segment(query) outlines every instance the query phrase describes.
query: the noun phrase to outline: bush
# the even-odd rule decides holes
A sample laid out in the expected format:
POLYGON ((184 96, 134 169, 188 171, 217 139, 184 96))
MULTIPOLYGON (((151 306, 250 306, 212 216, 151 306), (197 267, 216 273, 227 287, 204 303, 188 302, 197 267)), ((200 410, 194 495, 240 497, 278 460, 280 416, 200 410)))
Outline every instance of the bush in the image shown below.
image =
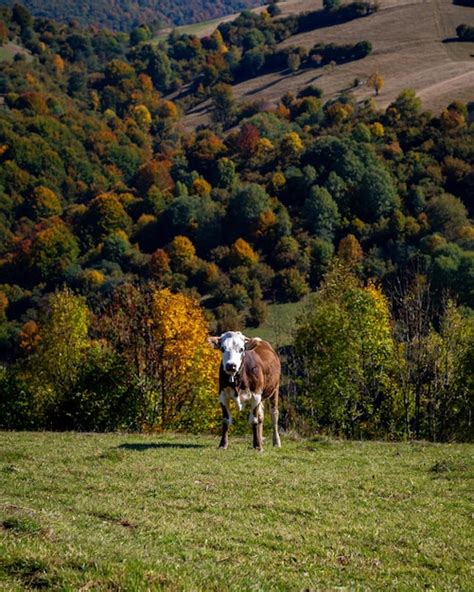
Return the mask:
POLYGON ((21 430, 37 429, 43 426, 43 418, 39 412, 35 407, 33 397, 25 382, 23 382, 16 368, 0 368, 0 429, 21 430))

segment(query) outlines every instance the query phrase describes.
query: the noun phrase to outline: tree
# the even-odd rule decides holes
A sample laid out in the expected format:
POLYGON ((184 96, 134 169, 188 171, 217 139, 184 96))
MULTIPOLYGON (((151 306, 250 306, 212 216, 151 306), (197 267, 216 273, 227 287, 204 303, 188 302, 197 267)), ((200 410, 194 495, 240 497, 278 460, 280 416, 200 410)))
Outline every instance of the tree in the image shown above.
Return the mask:
POLYGON ((19 4, 14 4, 12 10, 12 21, 18 24, 21 29, 31 28, 33 24, 33 17, 26 8, 19 4))
POLYGON ((362 262, 363 256, 363 250, 357 238, 353 234, 349 234, 340 241, 337 252, 338 258, 350 268, 356 267, 362 262))
POLYGON ((31 198, 31 213, 35 219, 47 218, 53 216, 60 215, 62 211, 61 201, 55 192, 48 188, 43 186, 38 186, 33 191, 31 198))
POLYGON ((276 1, 272 1, 268 6, 267 11, 270 16, 273 17, 280 15, 282 11, 281 10, 276 1))
POLYGON ((69 265, 75 261, 79 253, 79 248, 75 237, 67 226, 58 218, 52 218, 39 226, 31 244, 31 248, 29 260, 30 267, 34 274, 41 279, 46 281, 53 282, 61 278, 63 272, 69 265))
POLYGON ((188 269, 193 263, 196 257, 196 250, 191 240, 184 236, 176 236, 168 246, 167 250, 170 260, 172 266, 175 271, 182 271, 188 269))
POLYGON ((127 231, 130 227, 131 221, 122 204, 116 195, 111 193, 105 193, 99 195, 91 201, 84 215, 82 222, 83 232, 86 239, 90 242, 99 241, 117 229, 127 231))
POLYGON ((302 375, 300 380, 305 410, 314 425, 324 427, 353 437, 365 432, 376 433, 382 421, 387 428, 392 415, 394 399, 393 362, 394 347, 388 303, 379 288, 373 285, 362 286, 351 272, 340 263, 336 263, 326 275, 319 290, 310 300, 298 322, 295 340, 296 351, 300 358, 302 375))
POLYGON ((261 69, 265 63, 265 54, 260 46, 245 52, 241 61, 240 66, 240 70, 245 78, 252 77, 256 76, 261 69))
POLYGON ((257 29, 253 29, 246 33, 242 40, 242 45, 245 51, 250 50, 255 48, 264 44, 265 42, 265 37, 262 32, 257 29))
POLYGON ((235 180, 236 176, 236 169, 235 164, 230 158, 224 157, 219 159, 217 163, 217 186, 225 188, 231 188, 235 180))
POLYGON ((27 348, 31 352, 25 363, 23 370, 34 395, 34 405, 37 415, 45 421, 59 422, 58 411, 63 400, 71 393, 90 345, 88 334, 90 319, 90 314, 83 298, 73 294, 69 289, 54 292, 50 298, 48 311, 40 325, 38 337, 33 340, 29 336, 27 348))
POLYGON ((302 214, 305 226, 309 231, 324 240, 332 240, 340 222, 340 215, 336 204, 326 188, 316 186, 311 189, 310 194, 304 203, 302 214))
POLYGON ((251 266, 258 262, 258 256, 246 240, 239 238, 234 243, 231 248, 231 264, 234 266, 244 265, 251 266))
POLYGON ((460 199, 450 194, 443 194, 432 199, 427 206, 428 215, 433 231, 440 231, 449 240, 457 238, 461 228, 467 224, 467 212, 466 208, 460 199))
POLYGON ((466 24, 461 24, 456 27, 456 33, 460 40, 465 41, 474 41, 474 27, 466 24))
POLYGON ((427 390, 427 415, 428 433, 431 439, 438 441, 446 441, 454 437, 468 437, 469 432, 472 428, 472 395, 474 387, 474 367, 472 363, 474 359, 474 319, 464 316, 452 300, 447 300, 442 311, 439 333, 431 329, 428 339, 428 348, 432 361, 431 383, 427 390))
POLYGON ((299 69, 301 65, 301 60, 300 56, 296 53, 290 53, 288 57, 287 64, 288 68, 290 69, 292 73, 296 73, 299 69))
POLYGON ((376 220, 392 212, 395 208, 398 202, 398 196, 390 173, 381 164, 371 164, 364 170, 358 194, 358 212, 363 219, 370 221, 376 220))
POLYGON ((202 310, 196 301, 183 294, 173 294, 167 289, 154 292, 152 313, 153 333, 160 345, 160 354, 158 372, 161 409, 161 426, 166 427, 172 426, 184 428, 208 423, 208 418, 202 419, 195 413, 213 415, 213 404, 217 375, 217 368, 220 360, 217 352, 213 351, 207 343, 208 327, 202 310))
POLYGON ((228 223, 231 229, 235 232, 237 236, 246 236, 254 234, 259 227, 261 216, 265 212, 271 210, 271 204, 270 199, 262 186, 257 184, 249 184, 237 188, 234 192, 229 203, 228 214, 228 223))
POLYGON ((146 25, 142 25, 130 31, 130 45, 135 46, 141 43, 148 41, 151 37, 151 33, 149 29, 146 25))
POLYGON ((308 285, 303 275, 296 268, 289 268, 281 271, 276 274, 274 279, 273 286, 278 299, 283 302, 296 302, 302 299, 309 291, 308 285))
POLYGON ((323 7, 325 11, 331 12, 339 10, 341 7, 341 0, 323 0, 323 7))
POLYGON ((159 49, 154 49, 148 63, 147 72, 150 76, 156 88, 164 92, 168 90, 172 82, 173 74, 170 60, 165 52, 159 49))
POLYGON ((369 76, 366 83, 369 88, 373 88, 375 93, 375 96, 378 96, 381 89, 383 88, 384 84, 384 78, 380 73, 376 72, 375 72, 369 76))
POLYGON ((412 89, 404 89, 394 102, 390 104, 387 110, 387 114, 393 113, 398 114, 403 119, 408 121, 416 117, 421 110, 421 100, 416 95, 415 91, 412 89))
POLYGON ((140 385, 141 395, 144 400, 143 425, 149 429, 178 429, 197 430, 210 429, 219 423, 219 409, 215 402, 220 355, 207 344, 208 326, 203 311, 196 300, 184 294, 173 294, 170 290, 138 289, 131 286, 125 286, 116 292, 111 307, 100 320, 98 329, 125 358, 132 367, 140 385))
POLYGON ((244 155, 250 155, 254 154, 257 148, 258 143, 261 137, 259 132, 256 126, 250 123, 245 123, 241 128, 237 137, 236 143, 238 147, 244 155))
POLYGON ((233 94, 232 85, 221 83, 214 86, 211 91, 212 107, 213 105, 212 117, 215 122, 220 123, 226 126, 231 124, 234 116, 235 102, 233 94))
POLYGON ((282 140, 280 148, 282 155, 292 157, 298 156, 302 152, 304 148, 302 141, 299 135, 295 132, 289 132, 284 135, 282 140))

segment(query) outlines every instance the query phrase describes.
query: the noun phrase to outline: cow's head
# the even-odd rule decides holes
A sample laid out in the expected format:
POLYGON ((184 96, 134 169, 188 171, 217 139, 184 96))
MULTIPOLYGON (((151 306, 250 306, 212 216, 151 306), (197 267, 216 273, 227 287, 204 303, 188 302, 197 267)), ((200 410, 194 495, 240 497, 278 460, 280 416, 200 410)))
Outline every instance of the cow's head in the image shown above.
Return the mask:
POLYGON ((222 354, 222 365, 225 372, 230 376, 235 376, 239 371, 242 365, 245 353, 246 346, 250 340, 240 332, 234 331, 229 331, 218 337, 209 337, 208 342, 214 347, 221 350, 222 354))

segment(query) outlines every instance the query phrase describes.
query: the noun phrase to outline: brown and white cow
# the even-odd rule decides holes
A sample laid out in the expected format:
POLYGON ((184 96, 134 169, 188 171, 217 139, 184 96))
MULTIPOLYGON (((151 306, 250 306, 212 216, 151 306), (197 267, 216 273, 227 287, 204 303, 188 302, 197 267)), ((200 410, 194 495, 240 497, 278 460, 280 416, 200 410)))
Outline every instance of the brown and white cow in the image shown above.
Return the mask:
POLYGON ((278 429, 278 406, 280 371, 280 362, 277 355, 268 342, 258 338, 249 339, 240 332, 229 331, 218 337, 209 337, 209 343, 222 351, 222 363, 220 367, 219 386, 219 398, 223 414, 222 438, 219 446, 226 449, 228 445, 228 428, 232 422, 229 404, 232 399, 240 411, 248 401, 251 406, 249 421, 253 429, 253 447, 257 450, 262 450, 263 436, 264 402, 269 401, 272 421, 273 437, 273 446, 281 447, 278 429))

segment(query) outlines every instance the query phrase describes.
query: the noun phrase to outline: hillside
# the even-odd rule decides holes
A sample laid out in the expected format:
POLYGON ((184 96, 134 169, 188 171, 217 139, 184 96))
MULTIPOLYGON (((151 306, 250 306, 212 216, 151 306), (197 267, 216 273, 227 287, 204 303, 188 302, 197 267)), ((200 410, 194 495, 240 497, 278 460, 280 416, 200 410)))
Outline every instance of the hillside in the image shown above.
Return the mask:
MULTIPOLYGON (((303 69, 294 75, 286 71, 266 74, 234 85, 233 90, 237 101, 251 101, 260 100, 276 104, 281 96, 288 91, 296 92, 309 84, 315 84, 323 89, 325 98, 330 99, 348 92, 357 102, 375 94, 364 83, 375 70, 385 77, 385 85, 376 100, 379 107, 386 107, 405 87, 414 89, 422 101, 425 108, 438 111, 449 101, 455 99, 467 101, 474 97, 474 42, 457 42, 455 30, 460 23, 474 23, 474 9, 454 3, 450 0, 381 0, 379 10, 370 16, 334 26, 320 28, 301 34, 292 36, 281 43, 281 47, 302 46, 309 49, 317 42, 356 42, 366 38, 374 45, 371 55, 362 60, 339 65, 329 72, 303 69), (361 82, 355 89, 353 83, 356 78, 361 82)), ((318 1, 289 0, 279 3, 283 16, 306 10, 313 10, 322 4, 318 1)), ((185 120, 189 129, 207 120, 200 105, 190 112, 185 120)))
MULTIPOLYGON (((63 22, 77 21, 83 26, 93 25, 119 31, 129 31, 134 27, 144 23, 149 24, 153 22, 176 26, 219 17, 245 9, 259 4, 259 0, 110 0, 87 0, 80 3, 69 0, 64 1, 24 0, 20 2, 35 16, 53 19, 63 22)), ((14 6, 16 0, 0 0, 0 6, 14 6)))
POLYGON ((297 72, 288 81, 307 75, 327 77, 345 68, 360 68, 375 55, 370 37, 313 44, 315 31, 330 32, 324 25, 360 27, 380 16, 374 3, 359 2, 288 16, 246 11, 205 39, 176 32, 157 42, 146 25, 127 35, 32 17, 23 6, 0 10, 0 374, 0 427, 11 429, 145 430, 154 429, 204 430, 214 426, 215 358, 206 341, 209 332, 254 328, 285 348, 285 390, 299 395, 285 400, 287 421, 310 432, 325 429, 350 437, 428 438, 433 440, 472 439, 470 412, 474 365, 474 245, 473 104, 449 99, 440 111, 427 113, 413 90, 402 91, 384 110, 371 100, 359 104, 351 93, 326 100, 317 84, 282 96, 278 101, 239 105, 230 86, 252 85, 287 66, 297 72), (207 98, 215 105, 209 125, 186 131, 183 112, 207 98), (307 47, 288 48, 289 40, 309 36, 307 47), (309 292, 315 293, 303 315, 296 313, 309 292), (293 341, 294 313, 298 318, 298 337, 293 341), (418 314, 423 316, 415 328, 406 325, 418 314))
POLYGON ((282 435, 282 448, 257 454, 248 449, 250 439, 232 437, 228 451, 218 451, 216 438, 169 435, 144 436, 125 434, 109 435, 0 432, 0 472, 3 480, 0 501, 0 590, 11 592, 34 589, 107 591, 114 590, 216 591, 383 590, 389 591, 470 590, 472 582, 469 559, 472 555, 471 518, 472 507, 473 447, 469 445, 431 445, 424 443, 345 442, 322 439, 293 441, 282 435))

